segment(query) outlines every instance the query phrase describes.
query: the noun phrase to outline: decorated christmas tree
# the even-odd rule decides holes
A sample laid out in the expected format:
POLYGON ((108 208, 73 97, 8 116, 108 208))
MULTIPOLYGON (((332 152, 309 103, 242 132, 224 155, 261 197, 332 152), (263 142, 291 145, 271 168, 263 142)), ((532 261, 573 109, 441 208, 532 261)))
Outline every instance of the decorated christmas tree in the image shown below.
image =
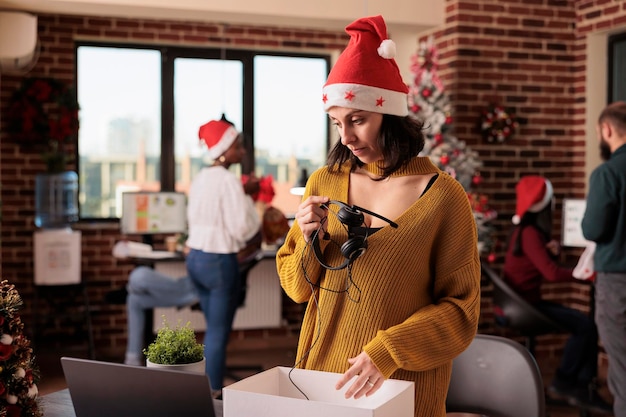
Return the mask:
POLYGON ((491 222, 497 215, 495 211, 489 208, 487 196, 472 191, 472 187, 479 185, 481 181, 480 170, 482 163, 478 158, 478 154, 452 134, 453 120, 450 101, 443 84, 438 75, 438 57, 436 48, 431 40, 420 43, 417 54, 412 57, 411 70, 414 74, 413 84, 409 85, 409 111, 424 123, 425 135, 425 145, 421 155, 429 156, 433 163, 459 181, 468 194, 478 229, 478 238, 481 255, 487 255, 489 259, 494 259, 495 243, 493 239, 494 230, 491 222))
POLYGON ((39 417, 43 415, 37 396, 38 392, 37 384, 40 376, 34 361, 33 351, 30 345, 30 341, 23 334, 23 325, 18 311, 22 304, 22 300, 16 289, 4 279, 0 283, 0 416, 13 417, 39 417))

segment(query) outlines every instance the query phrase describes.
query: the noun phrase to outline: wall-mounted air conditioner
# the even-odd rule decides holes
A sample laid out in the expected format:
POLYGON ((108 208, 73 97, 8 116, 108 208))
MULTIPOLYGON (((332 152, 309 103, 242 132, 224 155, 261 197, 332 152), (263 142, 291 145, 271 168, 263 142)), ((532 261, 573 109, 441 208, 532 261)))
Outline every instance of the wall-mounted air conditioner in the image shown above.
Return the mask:
POLYGON ((26 12, 16 11, 0 10, 0 74, 5 73, 19 73, 28 71, 36 61, 38 44, 37 29, 37 16, 26 12))

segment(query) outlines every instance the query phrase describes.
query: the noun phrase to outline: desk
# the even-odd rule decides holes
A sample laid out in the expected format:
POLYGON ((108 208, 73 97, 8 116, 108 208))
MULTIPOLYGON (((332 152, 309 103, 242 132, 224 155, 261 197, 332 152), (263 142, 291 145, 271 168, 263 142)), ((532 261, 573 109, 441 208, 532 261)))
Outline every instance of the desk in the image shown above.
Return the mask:
MULTIPOLYGON (((41 397, 42 403, 42 407, 44 410, 44 415, 47 417, 76 417, 76 416, 70 394, 68 389, 64 389, 41 397)), ((223 413, 223 402, 220 400, 214 400, 213 402, 215 407, 216 417, 222 417, 223 413)))
MULTIPOLYGON (((275 263, 275 251, 261 251, 256 258, 258 261, 247 273, 246 281, 247 285, 245 304, 237 309, 233 324, 233 330, 258 329, 279 328, 282 323, 282 290, 275 263)), ((199 310, 192 310, 189 306, 181 307, 157 307, 148 313, 146 329, 156 333, 162 325, 162 316, 166 316, 169 323, 185 323, 190 322, 192 327, 195 331, 202 332, 207 328, 203 312, 199 310), (150 327, 150 320, 153 327, 150 327)), ((184 258, 151 259, 151 264, 154 269, 173 278, 179 278, 187 274, 184 258)))
MULTIPOLYGON (((245 304, 237 309, 233 324, 233 330, 280 328, 282 324, 282 291, 279 278, 276 269, 275 256, 276 250, 263 250, 257 254, 255 263, 246 274, 247 289, 246 293, 245 304)), ((146 310, 146 325, 144 331, 144 341, 146 346, 154 340, 154 335, 162 325, 162 316, 166 316, 168 323, 185 323, 190 322, 193 329, 198 332, 204 332, 206 325, 203 313, 199 310, 192 310, 190 306, 181 307, 158 307, 146 310)), ((133 257, 129 258, 134 264, 151 267, 160 272, 173 278, 180 278, 187 274, 184 255, 173 252, 172 256, 155 258, 149 257, 133 257)), ((126 294, 124 289, 124 297, 122 302, 125 302, 126 294)))
POLYGON ((47 417, 76 417, 76 416, 68 389, 64 389, 56 392, 45 395, 41 397, 41 404, 44 411, 44 415, 47 417))

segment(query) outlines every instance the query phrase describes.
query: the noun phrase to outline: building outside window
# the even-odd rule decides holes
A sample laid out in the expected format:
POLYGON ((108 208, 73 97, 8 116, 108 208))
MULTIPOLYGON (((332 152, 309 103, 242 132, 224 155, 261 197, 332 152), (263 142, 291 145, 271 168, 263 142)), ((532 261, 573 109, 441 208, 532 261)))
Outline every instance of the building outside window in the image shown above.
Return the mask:
POLYGON ((126 191, 187 191, 192 179, 202 166, 211 162, 198 138, 198 127, 212 119, 218 119, 223 115, 244 133, 248 153, 245 161, 234 170, 238 174, 254 172, 258 176, 272 175, 276 194, 273 204, 288 215, 295 212, 301 198, 288 193, 304 167, 310 172, 324 164, 328 148, 328 121, 321 104, 321 88, 328 74, 329 57, 321 55, 292 55, 251 51, 204 50, 196 48, 152 48, 140 45, 121 45, 81 43, 76 46, 77 66, 77 90, 81 111, 78 151, 80 191, 79 198, 81 220, 118 219, 121 214, 121 194, 126 191))

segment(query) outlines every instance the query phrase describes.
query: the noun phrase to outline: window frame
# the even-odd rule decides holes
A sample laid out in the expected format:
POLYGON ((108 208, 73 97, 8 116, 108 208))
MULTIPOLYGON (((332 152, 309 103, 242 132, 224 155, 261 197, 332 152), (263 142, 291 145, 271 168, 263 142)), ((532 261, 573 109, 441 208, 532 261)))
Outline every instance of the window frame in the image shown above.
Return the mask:
MULTIPOLYGON (((254 58, 259 55, 301 58, 310 58, 323 59, 326 64, 326 74, 330 72, 331 62, 331 54, 307 52, 221 48, 211 47, 204 48, 180 46, 163 46, 146 44, 96 41, 76 41, 74 47, 74 55, 77 63, 79 47, 92 47, 155 50, 161 52, 161 146, 159 174, 161 187, 160 191, 175 191, 175 183, 174 120, 174 62, 176 58, 240 60, 243 66, 243 107, 242 111, 243 119, 244 145, 246 149, 246 154, 241 164, 242 172, 252 172, 255 167, 254 136, 254 58)), ((119 217, 85 217, 80 215, 79 221, 97 222, 106 222, 119 221, 119 217)), ((331 138, 329 122, 326 127, 326 151, 330 149, 331 138)), ((78 173, 80 173, 80 152, 78 144, 75 148, 75 159, 78 173)), ((78 73, 78 65, 75 65, 75 83, 77 87, 78 73)))
POLYGON ((608 89, 607 94, 608 104, 618 100, 626 100, 626 91, 624 91, 624 97, 615 97, 613 93, 615 81, 620 74, 614 74, 615 49, 618 45, 624 49, 624 53, 626 54, 626 32, 610 35, 608 41, 608 50, 607 54, 608 58, 608 81, 607 85, 608 89))

